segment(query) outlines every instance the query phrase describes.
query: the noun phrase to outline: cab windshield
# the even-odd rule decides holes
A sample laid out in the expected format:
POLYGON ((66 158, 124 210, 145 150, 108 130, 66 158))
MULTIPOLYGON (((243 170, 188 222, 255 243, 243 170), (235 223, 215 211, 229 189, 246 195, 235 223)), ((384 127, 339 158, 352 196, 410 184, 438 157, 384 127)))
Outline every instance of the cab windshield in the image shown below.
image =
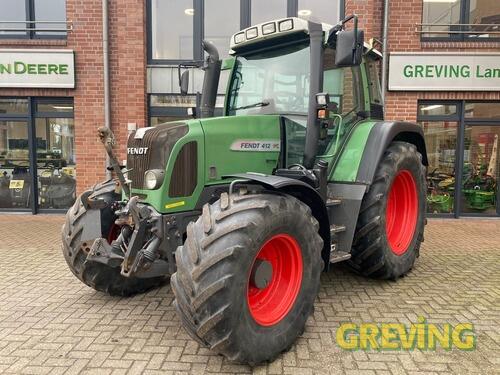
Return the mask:
POLYGON ((252 54, 237 57, 235 63, 228 96, 228 115, 273 114, 300 114, 307 115, 309 94, 310 68, 310 62, 309 43, 304 43, 270 49, 252 54))

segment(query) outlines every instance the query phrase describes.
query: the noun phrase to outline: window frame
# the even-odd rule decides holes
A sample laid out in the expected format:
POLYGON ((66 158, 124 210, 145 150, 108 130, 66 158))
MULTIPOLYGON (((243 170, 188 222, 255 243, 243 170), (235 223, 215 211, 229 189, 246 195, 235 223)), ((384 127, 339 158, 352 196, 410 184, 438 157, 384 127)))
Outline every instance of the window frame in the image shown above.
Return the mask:
MULTIPOLYGON (((194 17, 193 22, 193 59, 153 59, 152 40, 153 31, 152 26, 152 0, 146 0, 146 10, 147 60, 148 66, 175 65, 183 63, 195 63, 202 64, 204 56, 204 52, 202 48, 201 43, 204 38, 205 20, 205 0, 193 0, 194 17)), ((240 30, 248 27, 252 25, 251 16, 251 4, 252 0, 233 0, 240 2, 240 30)), ((284 17, 297 17, 298 7, 298 0, 287 0, 287 13, 284 17)), ((345 0, 338 0, 340 9, 339 16, 342 20, 345 15, 345 0)), ((33 0, 24 0, 27 1, 35 1, 33 0)))
MULTIPOLYGON (((420 35, 421 42, 469 42, 467 41, 476 42, 496 42, 500 41, 500 35, 495 37, 482 38, 478 36, 471 36, 475 34, 466 34, 462 33, 454 34, 441 34, 444 36, 423 36, 426 34, 432 34, 432 32, 423 33, 423 31, 420 35)), ((468 24, 470 15, 470 0, 457 0, 460 1, 460 11, 459 24, 456 25, 468 24)), ((423 18, 424 14, 424 2, 422 2, 421 13, 421 22, 425 23, 423 18)), ((462 26, 460 26, 460 31, 464 31, 462 26)), ((451 26, 450 29, 451 32, 451 26)))
MULTIPOLYGON (((36 25, 35 2, 37 0, 24 0, 25 4, 26 18, 24 22, 27 29, 28 28, 35 28, 35 30, 27 30, 18 34, 0 34, 0 40, 5 39, 16 39, 37 40, 41 39, 56 40, 66 40, 68 32, 67 29, 61 30, 62 33, 64 30, 64 35, 56 35, 38 34, 36 29, 36 25)), ((60 22, 67 24, 67 7, 66 10, 65 19, 60 22)), ((19 21, 19 23, 23 23, 23 21, 19 21)), ((3 20, 6 21, 11 21, 9 20, 3 20)))

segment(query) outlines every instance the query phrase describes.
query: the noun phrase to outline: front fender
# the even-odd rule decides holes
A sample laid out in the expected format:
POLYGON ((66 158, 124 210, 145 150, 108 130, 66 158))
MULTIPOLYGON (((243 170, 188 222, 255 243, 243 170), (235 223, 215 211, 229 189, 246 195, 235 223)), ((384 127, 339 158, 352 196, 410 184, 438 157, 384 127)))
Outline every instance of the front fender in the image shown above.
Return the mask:
POLYGON ((286 194, 291 195, 298 199, 310 207, 312 214, 320 224, 319 233, 324 242, 322 253, 322 257, 325 263, 325 267, 328 267, 330 262, 330 244, 331 244, 329 219, 325 203, 318 192, 314 188, 302 181, 286 177, 256 173, 244 173, 224 176, 224 178, 234 178, 256 182, 268 189, 282 192, 286 194))

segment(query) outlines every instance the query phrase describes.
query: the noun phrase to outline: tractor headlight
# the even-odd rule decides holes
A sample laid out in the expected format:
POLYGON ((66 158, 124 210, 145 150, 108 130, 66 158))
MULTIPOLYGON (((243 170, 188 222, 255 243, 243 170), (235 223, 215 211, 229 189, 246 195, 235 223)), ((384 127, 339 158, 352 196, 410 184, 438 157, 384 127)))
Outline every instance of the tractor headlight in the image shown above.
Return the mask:
POLYGON ((258 32, 257 27, 252 27, 254 28, 247 29, 246 32, 246 38, 249 39, 253 39, 258 37, 258 32))
POLYGON ((279 31, 281 32, 288 31, 293 29, 293 21, 292 19, 289 19, 279 22, 279 31))
POLYGON ((154 170, 149 170, 145 172, 144 179, 144 186, 146 189, 153 190, 157 189, 162 185, 164 178, 165 172, 164 170, 156 169, 152 169, 154 170))
POLYGON ((234 36, 234 43, 237 44, 241 43, 245 41, 245 35, 242 31, 241 33, 239 33, 235 35, 234 36))
POLYGON ((271 34, 275 32, 276 32, 276 25, 273 21, 272 23, 268 23, 263 25, 262 28, 262 34, 265 35, 271 34))

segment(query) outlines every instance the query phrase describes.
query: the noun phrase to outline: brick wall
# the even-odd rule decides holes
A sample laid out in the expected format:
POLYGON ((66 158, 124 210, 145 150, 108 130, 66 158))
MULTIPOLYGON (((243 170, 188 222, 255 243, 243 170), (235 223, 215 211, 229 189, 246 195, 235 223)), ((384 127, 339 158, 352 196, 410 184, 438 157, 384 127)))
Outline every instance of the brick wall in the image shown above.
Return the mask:
MULTIPOLYGON (((76 89, 0 89, 0 96, 39 96, 74 97, 75 145, 78 193, 105 178, 105 154, 101 144, 97 140, 96 129, 104 124, 103 58, 102 51, 102 0, 67 0, 67 20, 73 22, 73 31, 69 32, 66 40, 0 40, 0 48, 54 48, 73 49, 75 53, 76 89)), ((145 6, 144 1, 121 0, 109 1, 110 27, 110 69, 112 114, 111 112, 112 128, 116 135, 119 144, 120 159, 124 158, 128 121, 143 127, 146 122, 146 77, 145 6)))

